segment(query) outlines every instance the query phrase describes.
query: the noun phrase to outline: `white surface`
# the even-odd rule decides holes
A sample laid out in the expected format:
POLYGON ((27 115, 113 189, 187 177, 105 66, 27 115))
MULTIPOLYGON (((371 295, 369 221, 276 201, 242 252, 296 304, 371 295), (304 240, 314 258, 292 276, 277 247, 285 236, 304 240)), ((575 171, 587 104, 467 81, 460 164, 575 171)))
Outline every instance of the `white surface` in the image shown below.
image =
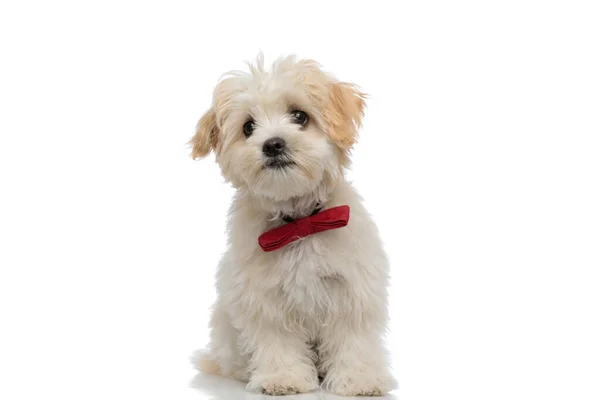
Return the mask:
POLYGON ((208 309, 214 297, 212 274, 224 245, 224 225, 231 189, 223 184, 213 161, 192 162, 185 147, 196 122, 209 103, 211 90, 220 74, 263 51, 269 59, 288 52, 317 59, 341 78, 359 83, 371 96, 361 140, 355 151, 352 177, 381 228, 392 263, 390 346, 401 399, 597 399, 600 395, 600 278, 600 145, 599 7, 592 1, 402 2, 394 6, 383 2, 270 2, 116 2, 3 2, 0 6, 0 319, 0 399, 256 399, 234 383, 196 376, 186 358, 207 340, 208 309))

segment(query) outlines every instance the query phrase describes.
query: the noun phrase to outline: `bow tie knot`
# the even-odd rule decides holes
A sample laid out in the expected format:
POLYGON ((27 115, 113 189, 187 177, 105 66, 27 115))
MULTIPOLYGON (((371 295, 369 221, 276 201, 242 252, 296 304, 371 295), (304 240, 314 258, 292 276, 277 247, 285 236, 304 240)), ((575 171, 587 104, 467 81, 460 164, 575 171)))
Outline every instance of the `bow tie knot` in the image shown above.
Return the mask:
POLYGON ((310 235, 314 233, 314 230, 311 222, 309 218, 301 218, 291 223, 297 224, 296 225, 298 234, 298 236, 303 237, 309 236, 310 235))
POLYGON ((261 248, 266 252, 274 251, 284 246, 307 236, 328 230, 337 229, 346 226, 349 220, 349 206, 342 205, 319 212, 313 215, 295 220, 277 228, 268 231, 259 236, 258 241, 261 248))

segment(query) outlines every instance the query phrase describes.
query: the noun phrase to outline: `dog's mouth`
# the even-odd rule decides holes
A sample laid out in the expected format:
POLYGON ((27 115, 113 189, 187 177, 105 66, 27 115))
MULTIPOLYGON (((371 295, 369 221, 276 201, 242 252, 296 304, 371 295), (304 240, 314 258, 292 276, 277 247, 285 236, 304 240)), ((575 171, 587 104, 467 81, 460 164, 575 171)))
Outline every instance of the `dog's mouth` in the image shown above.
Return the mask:
POLYGON ((270 159, 265 163, 264 168, 267 169, 284 169, 292 166, 296 164, 292 161, 284 159, 270 159))

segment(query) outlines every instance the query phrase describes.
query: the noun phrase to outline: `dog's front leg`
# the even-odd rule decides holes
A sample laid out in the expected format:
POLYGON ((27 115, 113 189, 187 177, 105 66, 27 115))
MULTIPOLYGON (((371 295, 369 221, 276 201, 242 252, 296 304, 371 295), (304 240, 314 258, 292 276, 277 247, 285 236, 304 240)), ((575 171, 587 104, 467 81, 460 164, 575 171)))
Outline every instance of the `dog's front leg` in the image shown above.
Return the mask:
POLYGON ((250 364, 251 377, 248 386, 248 390, 265 393, 271 395, 283 395, 309 392, 318 388, 318 380, 316 368, 312 356, 313 352, 304 334, 300 331, 293 332, 282 327, 277 327, 275 323, 267 323, 263 321, 249 329, 245 329, 243 333, 252 353, 250 364))
POLYGON ((395 387, 395 382, 389 373, 387 359, 380 333, 373 329, 368 329, 352 323, 352 318, 340 318, 339 320, 324 328, 321 334, 321 341, 319 349, 320 364, 325 372, 324 387, 335 394, 346 396, 381 396, 395 387))

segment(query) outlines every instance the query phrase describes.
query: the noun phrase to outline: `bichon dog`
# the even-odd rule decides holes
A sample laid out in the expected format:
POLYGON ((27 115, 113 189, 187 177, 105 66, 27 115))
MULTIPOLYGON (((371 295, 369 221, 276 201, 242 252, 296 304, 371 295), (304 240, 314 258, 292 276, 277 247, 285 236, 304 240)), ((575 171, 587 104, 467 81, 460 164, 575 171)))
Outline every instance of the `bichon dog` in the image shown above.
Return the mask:
POLYGON ((349 164, 349 152, 356 140, 365 104, 365 95, 354 85, 339 81, 322 71, 316 62, 288 57, 277 60, 270 71, 265 69, 263 59, 260 55, 248 73, 236 71, 226 74, 215 87, 211 108, 201 117, 191 143, 193 158, 201 158, 213 151, 223 175, 236 189, 228 224, 228 247, 219 265, 216 280, 218 296, 211 317, 211 338, 208 350, 200 353, 196 360, 199 370, 248 382, 248 390, 274 395, 301 393, 317 389, 321 380, 325 389, 340 395, 353 396, 382 395, 394 387, 382 338, 387 322, 388 263, 375 225, 361 202, 361 197, 345 179, 344 170, 349 164))

